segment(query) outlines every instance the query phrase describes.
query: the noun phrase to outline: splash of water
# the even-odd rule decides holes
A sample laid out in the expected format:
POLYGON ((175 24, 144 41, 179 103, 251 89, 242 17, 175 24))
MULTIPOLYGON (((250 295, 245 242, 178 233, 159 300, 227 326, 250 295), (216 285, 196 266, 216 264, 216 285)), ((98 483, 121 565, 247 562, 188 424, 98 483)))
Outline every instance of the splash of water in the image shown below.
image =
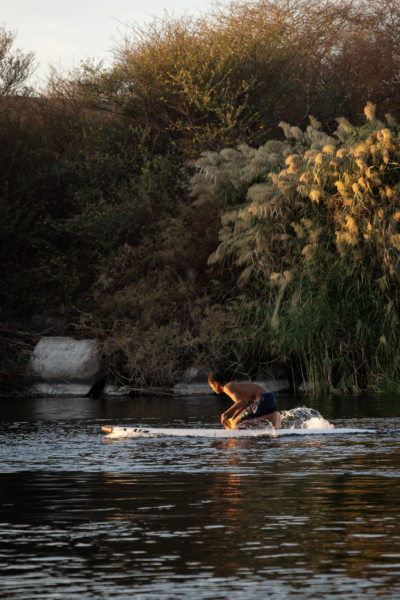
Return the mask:
POLYGON ((323 418, 321 414, 317 410, 309 408, 305 406, 301 406, 287 411, 282 411, 281 415, 282 423, 282 429, 332 429, 335 427, 330 422, 323 418))

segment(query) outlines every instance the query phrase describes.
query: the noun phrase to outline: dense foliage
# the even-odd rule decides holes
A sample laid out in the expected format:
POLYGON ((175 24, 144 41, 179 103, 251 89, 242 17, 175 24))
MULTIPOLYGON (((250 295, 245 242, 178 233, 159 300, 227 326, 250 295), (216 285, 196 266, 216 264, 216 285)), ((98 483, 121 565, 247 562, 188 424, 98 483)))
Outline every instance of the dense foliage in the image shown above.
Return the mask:
MULTIPOLYGON (((243 199, 239 207, 224 214, 219 246, 210 258, 211 262, 228 262, 237 270, 239 283, 245 290, 233 308, 253 343, 257 345, 258 361, 285 360, 300 380, 306 379, 316 389, 340 388, 350 390, 362 387, 387 386, 399 381, 400 371, 399 285, 400 245, 400 128, 389 115, 384 123, 375 118, 375 106, 369 103, 366 107, 367 124, 356 128, 342 117, 337 131, 333 137, 322 132, 315 118, 305 131, 281 122, 286 141, 271 140, 256 150, 245 145, 218 153, 205 153, 197 163, 199 172, 192 180, 193 192, 202 203, 212 203, 226 186, 240 190, 243 199)), ((246 345, 236 344, 236 351, 242 363, 248 362, 246 345)))
POLYGON ((388 193, 395 208, 397 197, 397 151, 388 146, 389 159, 379 150, 389 141, 397 149, 396 124, 383 124, 374 116, 363 126, 365 102, 375 102, 381 119, 387 111, 399 119, 400 0, 261 0, 220 5, 207 18, 164 18, 141 30, 134 27, 116 52, 114 65, 108 69, 91 61, 64 77, 54 70, 45 91, 33 96, 25 81, 33 66, 33 56, 13 49, 14 35, 0 29, 0 263, 3 275, 0 287, 1 321, 26 330, 43 330, 51 315, 64 318, 66 325, 52 331, 101 337, 109 373, 116 379, 137 386, 171 384, 194 359, 246 375, 289 373, 297 381, 306 378, 321 386, 365 387, 398 381, 397 360, 391 345, 396 343, 397 281, 396 210, 390 211, 388 193), (279 122, 293 122, 295 140, 283 140, 279 122), (303 131, 312 113, 323 125, 303 131), (334 133, 338 114, 350 120, 341 122, 339 139, 334 133), (350 194, 361 200, 350 208, 350 194), (359 164, 372 169, 370 179, 359 164), (385 315, 382 329, 378 314, 385 315))
POLYGON ((366 100, 373 100, 384 114, 389 109, 395 117, 400 116, 396 99, 400 90, 399 78, 400 8, 398 0, 260 0, 251 3, 240 0, 218 6, 210 16, 195 19, 188 17, 177 19, 167 17, 142 29, 134 27, 118 49, 115 65, 109 71, 93 64, 86 65, 66 80, 53 77, 54 92, 74 99, 78 97, 102 111, 117 112, 136 124, 151 129, 161 147, 165 142, 188 155, 197 154, 199 149, 214 149, 242 141, 258 144, 278 132, 277 127, 281 119, 300 125, 310 114, 316 115, 325 126, 330 127, 337 116, 342 114, 354 122, 360 121, 366 100))

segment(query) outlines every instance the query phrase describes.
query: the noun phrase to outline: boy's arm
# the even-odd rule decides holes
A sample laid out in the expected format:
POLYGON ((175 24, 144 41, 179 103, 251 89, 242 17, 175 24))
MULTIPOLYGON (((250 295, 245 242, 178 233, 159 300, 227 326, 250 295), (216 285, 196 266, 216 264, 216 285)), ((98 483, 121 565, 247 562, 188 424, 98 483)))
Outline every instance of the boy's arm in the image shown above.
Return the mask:
POLYGON ((247 401, 243 400, 240 400, 228 408, 221 416, 221 422, 224 417, 227 418, 231 417, 234 413, 239 412, 241 412, 247 405, 247 401))
POLYGON ((221 416, 221 422, 222 424, 229 419, 232 415, 238 411, 242 411, 245 407, 247 405, 247 401, 242 398, 238 392, 234 383, 231 383, 224 387, 224 391, 233 401, 233 405, 226 410, 221 416))

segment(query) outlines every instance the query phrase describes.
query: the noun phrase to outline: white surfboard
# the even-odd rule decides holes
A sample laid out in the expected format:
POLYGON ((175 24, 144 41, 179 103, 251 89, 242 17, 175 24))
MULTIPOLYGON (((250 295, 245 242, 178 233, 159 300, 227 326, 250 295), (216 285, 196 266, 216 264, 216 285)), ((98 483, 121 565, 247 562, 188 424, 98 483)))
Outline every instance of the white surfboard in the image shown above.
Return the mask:
POLYGON ((249 437, 273 437, 294 436, 327 435, 366 434, 375 433, 377 430, 369 429, 345 428, 336 428, 332 426, 319 428, 280 429, 276 430, 271 426, 265 426, 265 428, 249 429, 240 430, 234 429, 227 430, 215 428, 169 428, 137 427, 103 426, 102 429, 107 434, 107 438, 129 438, 165 436, 182 437, 234 438, 249 437))

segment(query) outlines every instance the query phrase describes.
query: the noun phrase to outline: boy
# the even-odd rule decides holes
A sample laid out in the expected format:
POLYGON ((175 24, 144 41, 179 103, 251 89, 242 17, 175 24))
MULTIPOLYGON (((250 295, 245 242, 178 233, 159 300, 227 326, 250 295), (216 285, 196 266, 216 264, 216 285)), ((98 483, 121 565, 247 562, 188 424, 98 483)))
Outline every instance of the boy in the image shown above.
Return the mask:
POLYGON ((276 410, 277 402, 275 395, 257 384, 253 383, 248 383, 226 382, 222 374, 218 372, 212 372, 208 378, 208 383, 216 394, 226 393, 233 401, 233 405, 224 412, 221 416, 221 422, 226 429, 233 428, 243 420, 256 417, 265 416, 277 430, 281 427, 281 418, 280 413, 276 410))

